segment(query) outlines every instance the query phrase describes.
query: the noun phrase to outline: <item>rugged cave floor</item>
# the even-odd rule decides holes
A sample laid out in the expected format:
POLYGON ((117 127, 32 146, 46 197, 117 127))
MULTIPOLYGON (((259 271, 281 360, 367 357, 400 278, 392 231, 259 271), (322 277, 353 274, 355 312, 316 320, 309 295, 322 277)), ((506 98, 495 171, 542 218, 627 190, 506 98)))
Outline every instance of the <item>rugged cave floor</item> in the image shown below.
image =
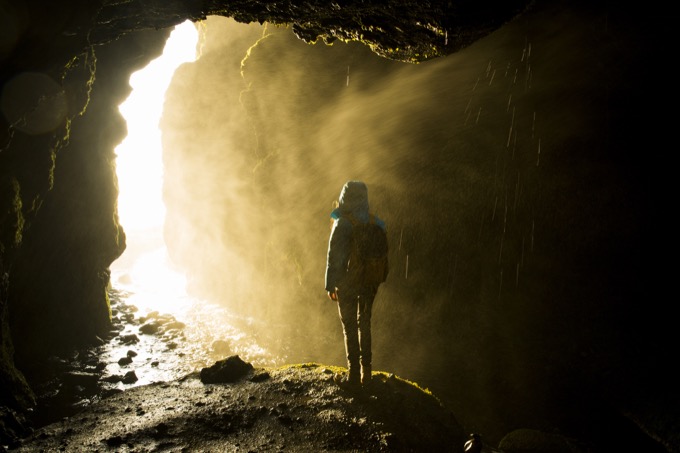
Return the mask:
POLYGON ((5 446, 0 445, 0 451, 305 451, 461 451, 465 440, 462 429, 455 417, 436 397, 412 383, 391 374, 376 372, 374 382, 368 388, 348 389, 334 381, 347 370, 314 363, 265 368, 255 367, 235 356, 216 361, 213 366, 187 373, 182 344, 189 343, 183 335, 183 326, 171 316, 159 314, 140 316, 135 306, 125 302, 125 295, 113 293, 112 300, 114 329, 102 344, 60 357, 53 357, 29 374, 39 402, 28 425, 29 435, 18 437, 5 446), (160 375, 170 379, 140 386, 157 370, 169 366, 177 369, 160 375), (151 351, 161 352, 161 364, 151 360, 151 351), (210 379, 205 377, 212 368, 218 373, 210 379), (129 355, 119 357, 127 349, 129 355))
MULTIPOLYGON (((371 384, 361 388, 348 388, 335 380, 344 375, 345 370, 314 363, 300 364, 271 369, 255 368, 235 355, 210 367, 170 382, 162 382, 131 388, 103 399, 70 416, 40 428, 11 447, 8 451, 27 452, 85 451, 146 452, 418 452, 464 452, 467 438, 455 417, 435 396, 410 382, 388 373, 376 372, 371 384)), ((535 452, 576 453, 593 451, 585 445, 564 437, 530 430, 517 430, 507 435, 497 449, 484 444, 482 452, 529 453, 535 452)))
MULTIPOLYGON (((273 367, 255 367, 236 356, 218 360, 212 366, 186 374, 178 367, 178 377, 140 386, 135 372, 150 373, 145 368, 161 366, 136 360, 147 353, 143 349, 165 348, 164 359, 170 361, 173 354, 181 356, 182 334, 175 319, 166 316, 138 317, 134 306, 125 303, 123 298, 113 298, 114 329, 104 345, 77 352, 66 358, 52 358, 49 368, 32 377, 40 399, 26 436, 15 438, 9 445, 0 446, 0 451, 89 451, 143 452, 218 451, 368 452, 377 451, 410 452, 462 452, 467 435, 452 413, 433 395, 416 384, 384 372, 375 372, 373 383, 366 388, 348 389, 338 384, 335 378, 344 374, 346 369, 312 363, 273 367), (111 367, 102 357, 102 348, 113 343, 127 350, 131 331, 138 331, 140 340, 128 346, 139 355, 131 358, 133 363, 113 369, 130 371, 121 374, 109 372, 111 367)), ((521 452, 591 452, 585 445, 564 437, 528 430, 519 430, 508 434, 497 450, 485 445, 485 451, 521 452)))
POLYGON ((197 372, 177 381, 139 386, 103 399, 72 416, 39 429, 15 447, 14 451, 310 451, 462 451, 463 432, 452 413, 441 405, 435 397, 409 382, 392 375, 377 373, 373 384, 367 389, 347 389, 334 382, 335 371, 319 364, 305 364, 268 370, 253 368, 236 382, 204 384, 197 372))
MULTIPOLYGON (((29 420, 15 420, 11 413, 2 416, 3 439, 0 451, 131 451, 140 452, 163 451, 336 451, 453 452, 462 451, 467 435, 452 413, 434 396, 417 385, 392 374, 377 371, 372 387, 352 391, 338 385, 333 378, 343 375, 346 369, 313 363, 269 367, 262 357, 253 356, 255 366, 239 357, 238 352, 222 344, 198 347, 183 324, 170 315, 153 312, 142 314, 134 304, 128 303, 126 292, 112 291, 113 331, 98 345, 41 361, 28 375, 38 398, 38 404, 29 420), (216 369, 217 379, 207 379, 209 371, 216 369)), ((611 450, 601 444, 528 429, 518 429, 507 434, 497 446, 485 445, 485 452, 519 453, 542 452, 596 453, 611 450)), ((666 451, 649 440, 625 435, 619 440, 609 438, 610 445, 630 445, 636 451, 666 451)), ((606 435, 620 436, 631 430, 628 426, 627 431, 615 430, 606 435)), ((584 413, 584 423, 591 419, 584 413)))

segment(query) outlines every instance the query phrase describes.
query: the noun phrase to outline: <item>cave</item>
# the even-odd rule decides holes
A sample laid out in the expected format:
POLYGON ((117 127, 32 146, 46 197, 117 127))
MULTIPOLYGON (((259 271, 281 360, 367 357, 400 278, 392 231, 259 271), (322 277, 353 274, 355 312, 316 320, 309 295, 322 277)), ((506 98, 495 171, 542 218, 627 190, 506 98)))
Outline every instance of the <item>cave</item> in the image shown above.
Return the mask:
POLYGON ((247 49, 269 25, 273 36, 251 61, 253 95, 222 94, 222 104, 248 103, 249 119, 211 113, 210 99, 239 81, 242 51, 227 65, 225 45, 207 49, 202 59, 177 71, 163 117, 167 214, 165 228, 168 251, 192 279, 193 290, 205 298, 229 298, 232 308, 246 316, 261 316, 272 341, 287 337, 294 361, 321 355, 309 335, 335 327, 324 318, 322 269, 327 238, 329 203, 349 176, 326 165, 332 159, 371 181, 371 198, 391 225, 392 276, 383 290, 385 302, 376 313, 378 353, 391 370, 428 384, 467 425, 498 441, 509 430, 520 427, 560 430, 618 447, 639 443, 680 452, 677 436, 677 394, 667 273, 657 266, 663 227, 652 200, 665 192, 656 154, 670 148, 672 127, 660 88, 672 39, 669 16, 655 10, 600 2, 524 1, 347 2, 107 1, 24 2, 11 0, 0 3, 0 74, 2 121, 0 140, 0 377, 2 414, 20 418, 37 404, 33 383, 50 358, 105 341, 111 334, 111 264, 126 251, 126 232, 117 215, 116 146, 126 137, 126 124, 117 108, 130 93, 129 76, 159 55, 173 27, 185 21, 208 23, 208 36, 247 49), (328 97, 329 73, 358 85, 356 97, 328 97), (211 199, 193 180, 226 181, 229 192, 211 199), (253 202, 244 224, 216 206, 239 208, 243 199, 253 202), (272 326, 284 315, 314 319, 306 331, 298 325, 272 326), (374 107, 382 90, 392 92, 394 116, 374 107), (438 71, 463 87, 458 92, 429 81, 438 71), (279 84, 290 83, 318 104, 304 104, 279 84), (213 137, 233 141, 230 151, 210 143, 213 137), (232 137, 211 136, 229 121, 232 137), (300 125, 298 129, 283 128, 267 115, 300 125), (400 84, 400 77, 425 80, 426 85, 400 84), (255 283, 245 289, 235 281, 247 274, 255 283), (261 262, 271 263, 266 278, 257 275, 261 262), (291 60, 304 75, 286 76, 291 60), (267 297, 277 290, 287 294, 274 304, 267 297), (330 125, 347 122, 343 135, 330 125), (236 26, 252 26, 236 39, 236 26), (223 257, 233 254, 243 258, 227 264, 223 257), (356 143, 374 145, 375 151, 357 148, 356 143), (426 99, 411 105, 409 96, 426 99))

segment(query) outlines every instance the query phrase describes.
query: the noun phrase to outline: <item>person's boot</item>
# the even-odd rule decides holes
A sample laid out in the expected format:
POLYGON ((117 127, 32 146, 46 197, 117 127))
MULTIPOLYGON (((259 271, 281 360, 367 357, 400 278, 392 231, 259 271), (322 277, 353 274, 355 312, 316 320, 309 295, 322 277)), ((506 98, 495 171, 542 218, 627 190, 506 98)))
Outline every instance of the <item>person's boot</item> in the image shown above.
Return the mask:
POLYGON ((359 366, 350 364, 346 375, 337 374, 334 378, 334 380, 339 386, 348 390, 353 390, 358 389, 361 385, 361 378, 359 372, 359 366))
POLYGON ((361 371, 361 384, 365 386, 365 385, 369 385, 372 381, 372 369, 371 365, 363 365, 361 371))
POLYGON ((337 385, 346 390, 352 391, 360 389, 361 385, 360 377, 356 374, 348 374, 347 375, 339 374, 335 374, 334 381, 337 385))

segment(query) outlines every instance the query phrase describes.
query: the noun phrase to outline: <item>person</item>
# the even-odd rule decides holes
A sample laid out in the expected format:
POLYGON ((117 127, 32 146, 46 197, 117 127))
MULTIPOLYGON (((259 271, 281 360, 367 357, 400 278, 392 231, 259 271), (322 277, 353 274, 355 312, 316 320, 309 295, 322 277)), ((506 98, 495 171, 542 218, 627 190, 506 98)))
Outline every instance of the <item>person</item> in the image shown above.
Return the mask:
POLYGON ((347 376, 340 379, 340 383, 346 384, 353 387, 370 383, 372 372, 371 329, 371 317, 372 307, 379 284, 364 286, 352 282, 348 275, 348 264, 351 252, 353 224, 356 222, 365 224, 373 220, 386 232, 386 227, 384 221, 369 213, 368 191, 365 182, 351 180, 345 183, 339 196, 338 207, 331 212, 332 226, 328 247, 325 286, 329 298, 337 303, 343 331, 348 370, 347 376))

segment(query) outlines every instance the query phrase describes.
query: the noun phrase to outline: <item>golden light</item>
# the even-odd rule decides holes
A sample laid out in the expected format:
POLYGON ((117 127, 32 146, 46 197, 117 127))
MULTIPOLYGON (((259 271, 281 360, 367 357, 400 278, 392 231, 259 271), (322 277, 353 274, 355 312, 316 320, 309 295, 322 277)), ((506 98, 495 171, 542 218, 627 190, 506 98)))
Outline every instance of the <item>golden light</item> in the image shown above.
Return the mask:
MULTIPOLYGON (((119 108, 128 125, 128 137, 116 148, 117 160, 116 168, 119 186, 118 209, 120 221, 127 235, 126 252, 110 266, 113 286, 120 291, 124 302, 136 307, 142 316, 153 311, 169 314, 187 325, 181 332, 186 340, 182 345, 182 354, 166 353, 163 361, 168 367, 155 367, 147 362, 135 369, 140 378, 136 385, 175 378, 181 373, 198 370, 214 359, 211 346, 216 339, 228 341, 234 352, 249 360, 267 360, 272 364, 274 359, 250 337, 230 325, 228 312, 219 305, 190 297, 186 291, 186 277, 173 266, 163 240, 163 225, 165 218, 165 207, 163 201, 163 153, 159 123, 164 107, 165 95, 175 71, 182 64, 197 59, 198 29, 192 22, 188 21, 174 28, 166 44, 162 55, 131 76, 132 93, 119 108), (191 359, 181 359, 185 354, 191 359)), ((107 353, 111 358, 119 357, 128 346, 115 346, 107 353)), ((147 344, 153 344, 153 336, 146 336, 147 344)))
POLYGON ((119 220, 127 234, 127 247, 124 255, 111 266, 112 276, 117 285, 131 291, 130 302, 140 308, 176 311, 186 304, 185 295, 185 278, 172 269, 162 237, 162 228, 165 216, 165 207, 162 196, 163 178, 163 166, 161 136, 159 125, 166 92, 176 69, 183 63, 194 61, 197 56, 198 29, 190 20, 175 27, 168 38, 162 55, 131 76, 130 83, 133 90, 129 97, 118 108, 127 122, 128 135, 116 149, 116 169, 119 187, 118 206, 119 220))
POLYGON ((117 158, 116 162, 119 187, 118 210, 120 221, 126 232, 154 228, 162 226, 165 214, 165 207, 162 201, 162 189, 163 175, 161 134, 158 126, 162 111, 165 94, 175 70, 183 63, 195 61, 198 36, 197 26, 189 20, 175 27, 166 44, 162 55, 131 76, 130 81, 133 91, 126 101, 118 107, 127 122, 128 136, 116 149, 117 158))

